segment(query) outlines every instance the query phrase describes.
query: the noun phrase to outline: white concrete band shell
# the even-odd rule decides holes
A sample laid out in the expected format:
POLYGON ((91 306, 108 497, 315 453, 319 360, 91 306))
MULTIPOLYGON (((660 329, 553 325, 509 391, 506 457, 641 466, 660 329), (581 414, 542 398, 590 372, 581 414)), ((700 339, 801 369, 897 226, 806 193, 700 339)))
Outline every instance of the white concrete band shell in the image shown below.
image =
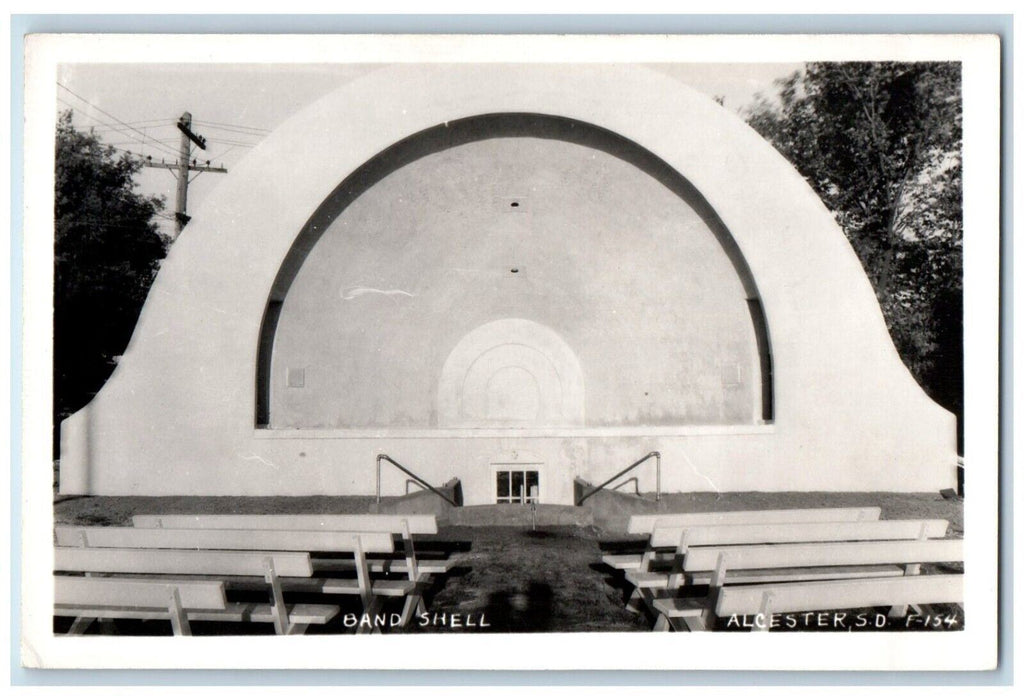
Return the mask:
MULTIPOLYGON (((497 471, 535 472, 542 503, 572 503, 574 477, 597 483, 653 449, 661 452, 663 491, 929 491, 956 486, 956 418, 927 398, 898 358, 870 283, 844 235, 817 196, 785 159, 734 114, 655 69, 623 66, 410 65, 377 69, 309 107, 279 128, 234 169, 195 215, 164 261, 120 365, 94 400, 62 424, 60 487, 65 494, 226 495, 373 494, 377 453, 388 453, 434 484, 460 478, 467 504, 494 503, 502 494, 497 471)), ((384 495, 405 493, 405 476, 394 469, 383 474, 384 495)), ((654 490, 654 471, 640 469, 640 489, 654 490)))

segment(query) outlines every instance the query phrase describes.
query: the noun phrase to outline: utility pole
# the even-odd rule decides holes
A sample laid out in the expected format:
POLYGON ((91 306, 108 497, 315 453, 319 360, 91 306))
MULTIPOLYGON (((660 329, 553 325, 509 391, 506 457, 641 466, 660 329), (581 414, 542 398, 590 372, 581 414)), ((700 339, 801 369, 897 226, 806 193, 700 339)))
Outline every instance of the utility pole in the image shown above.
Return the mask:
POLYGON ((190 141, 196 143, 201 149, 205 150, 205 140, 198 137, 191 131, 191 113, 186 111, 178 120, 177 127, 181 133, 179 155, 177 182, 175 218, 176 222, 176 235, 180 234, 187 221, 187 198, 189 170, 188 170, 191 152, 190 141))
POLYGON ((179 119, 176 125, 181 134, 180 148, 178 161, 173 163, 167 163, 162 160, 158 163, 153 162, 150 156, 142 164, 147 167, 165 168, 174 173, 177 180, 175 218, 175 236, 179 235, 190 219, 187 213, 187 198, 190 172, 204 172, 227 173, 226 168, 211 166, 209 161, 202 165, 194 161, 190 161, 191 143, 196 144, 200 149, 206 150, 206 139, 194 133, 191 128, 192 124, 192 114, 186 111, 179 119))

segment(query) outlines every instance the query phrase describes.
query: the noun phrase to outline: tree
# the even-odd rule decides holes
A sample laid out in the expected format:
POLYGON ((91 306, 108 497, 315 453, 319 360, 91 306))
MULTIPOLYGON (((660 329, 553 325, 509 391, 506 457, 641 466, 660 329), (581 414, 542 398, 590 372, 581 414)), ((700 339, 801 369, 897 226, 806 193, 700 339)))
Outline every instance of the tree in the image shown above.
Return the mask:
POLYGON ((109 376, 129 340, 140 311, 168 243, 153 223, 163 206, 163 199, 143 196, 135 190, 134 176, 142 167, 138 160, 101 143, 95 135, 74 129, 71 110, 59 115, 56 137, 54 328, 54 404, 55 442, 61 420, 86 404, 109 376))
POLYGON ((856 251, 872 283, 896 347, 915 378, 934 399, 957 414, 962 445, 963 389, 962 327, 962 191, 961 170, 962 110, 959 63, 809 63, 805 69, 777 82, 777 100, 760 97, 746 113, 747 122, 792 162, 830 209, 856 251))

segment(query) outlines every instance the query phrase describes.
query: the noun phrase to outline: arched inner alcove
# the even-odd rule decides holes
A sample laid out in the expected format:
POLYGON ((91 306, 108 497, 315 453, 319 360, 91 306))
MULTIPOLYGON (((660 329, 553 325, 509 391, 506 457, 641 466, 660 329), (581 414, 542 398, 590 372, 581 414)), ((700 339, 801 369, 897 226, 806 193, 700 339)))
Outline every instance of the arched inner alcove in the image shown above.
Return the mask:
POLYGON ((584 426, 585 390, 582 368, 575 353, 559 335, 546 326, 524 319, 500 319, 473 329, 460 340, 444 362, 437 390, 437 412, 439 427, 523 427, 584 426))
POLYGON ((766 324, 750 271, 720 218, 685 178, 649 152, 618 135, 581 122, 534 114, 495 114, 451 122, 417 134, 378 155, 343 182, 308 221, 281 267, 268 303, 261 333, 257 383, 257 424, 272 428, 535 427, 753 423, 772 418, 771 357, 766 324), (555 361, 538 348, 538 340, 493 342, 473 358, 478 370, 462 374, 457 412, 446 398, 446 363, 476 330, 515 320, 556 336, 577 365, 579 391, 568 386, 576 406, 551 405, 567 396, 555 361))

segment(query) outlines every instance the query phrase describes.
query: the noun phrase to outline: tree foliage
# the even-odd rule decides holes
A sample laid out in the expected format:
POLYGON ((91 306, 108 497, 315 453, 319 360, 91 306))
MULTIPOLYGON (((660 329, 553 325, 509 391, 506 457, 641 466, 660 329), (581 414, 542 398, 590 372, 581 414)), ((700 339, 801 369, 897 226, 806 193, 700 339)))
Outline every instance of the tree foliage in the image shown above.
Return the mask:
POLYGON ((959 63, 809 63, 804 70, 779 81, 776 99, 760 98, 746 113, 747 122, 793 163, 833 213, 859 257, 873 285, 893 339, 901 357, 920 384, 936 400, 959 416, 962 431, 963 395, 962 322, 962 189, 961 172, 962 108, 959 63))
POLYGON ((161 198, 146 197, 135 191, 134 177, 142 166, 137 160, 102 143, 95 135, 77 130, 72 123, 72 112, 66 111, 59 116, 56 136, 55 195, 54 362, 54 425, 86 404, 107 379, 130 338, 139 313, 168 243, 153 223, 163 206, 161 198))

